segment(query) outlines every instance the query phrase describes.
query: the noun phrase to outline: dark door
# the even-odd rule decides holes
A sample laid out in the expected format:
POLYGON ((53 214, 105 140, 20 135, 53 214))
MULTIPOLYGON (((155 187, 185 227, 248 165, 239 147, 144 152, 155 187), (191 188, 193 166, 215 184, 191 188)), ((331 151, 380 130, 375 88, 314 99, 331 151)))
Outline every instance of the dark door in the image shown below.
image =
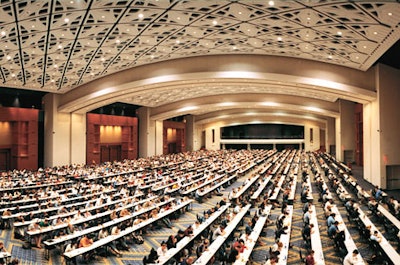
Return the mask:
POLYGON ((10 158, 10 153, 11 153, 10 149, 0 149, 0 171, 7 171, 11 169, 10 158))

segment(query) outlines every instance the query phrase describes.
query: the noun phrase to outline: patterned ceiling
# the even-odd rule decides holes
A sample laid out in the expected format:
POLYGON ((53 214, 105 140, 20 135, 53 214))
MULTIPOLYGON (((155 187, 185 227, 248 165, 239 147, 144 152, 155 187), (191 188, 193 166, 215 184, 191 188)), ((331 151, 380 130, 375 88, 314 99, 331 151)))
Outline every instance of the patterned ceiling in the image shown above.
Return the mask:
POLYGON ((1 0, 0 9, 0 80, 4 86, 52 92, 63 93, 105 75, 144 64, 185 57, 214 54, 261 54, 297 57, 341 65, 365 71, 400 38, 400 4, 395 2, 357 1, 282 1, 250 0, 246 1, 198 0, 179 1, 171 0, 122 1, 110 0, 13 0, 1 0))

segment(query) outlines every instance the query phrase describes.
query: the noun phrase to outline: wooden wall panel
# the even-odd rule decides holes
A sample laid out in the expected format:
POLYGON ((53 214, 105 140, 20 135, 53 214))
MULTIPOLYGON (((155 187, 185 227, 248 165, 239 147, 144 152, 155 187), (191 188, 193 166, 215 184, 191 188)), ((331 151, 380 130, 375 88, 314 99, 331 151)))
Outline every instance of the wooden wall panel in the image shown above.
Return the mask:
POLYGON ((138 156, 138 119, 134 117, 117 116, 109 115, 97 114, 87 113, 87 147, 86 160, 88 164, 100 162, 100 149, 102 144, 109 144, 107 143, 100 143, 100 126, 121 126, 122 136, 121 143, 113 143, 114 145, 119 144, 121 145, 121 159, 136 159, 138 156))
POLYGON ((0 121, 6 121, 10 123, 12 134, 10 168, 14 169, 30 169, 34 170, 38 168, 38 130, 39 110, 35 109, 14 108, 0 107, 0 121))

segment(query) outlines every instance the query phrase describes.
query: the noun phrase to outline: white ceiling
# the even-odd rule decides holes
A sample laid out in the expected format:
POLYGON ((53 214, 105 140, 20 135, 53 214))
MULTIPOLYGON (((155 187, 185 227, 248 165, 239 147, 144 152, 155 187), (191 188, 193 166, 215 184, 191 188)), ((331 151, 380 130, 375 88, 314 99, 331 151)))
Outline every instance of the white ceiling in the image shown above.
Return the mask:
MULTIPOLYGON (((0 81, 7 87, 22 88, 59 93, 65 93, 89 82, 107 75, 137 66, 179 58, 215 54, 251 54, 274 55, 315 60, 362 70, 366 70, 400 38, 400 3, 384 1, 281 1, 253 0, 242 1, 200 0, 179 1, 169 0, 125 1, 105 0, 51 0, 47 1, 7 0, 0 3, 0 81)), ((170 96, 162 98, 154 93, 142 96, 150 102, 169 103, 179 100, 180 95, 172 90, 170 96)), ((222 93, 229 91, 216 86, 212 91, 222 93)), ((335 97, 331 95, 325 100, 334 101, 335 97)), ((327 96, 313 94, 315 98, 327 96)), ((287 94, 294 94, 292 90, 287 90, 287 94)), ((143 101, 143 105, 152 105, 143 101)), ((201 88, 197 87, 203 96, 201 88)))

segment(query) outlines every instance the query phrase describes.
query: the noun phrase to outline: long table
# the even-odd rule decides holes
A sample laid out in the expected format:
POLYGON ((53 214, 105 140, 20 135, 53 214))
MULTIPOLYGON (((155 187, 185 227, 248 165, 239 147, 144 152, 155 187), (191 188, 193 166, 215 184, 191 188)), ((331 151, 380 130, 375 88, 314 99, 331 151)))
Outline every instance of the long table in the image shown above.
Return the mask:
POLYGON ((208 263, 218 250, 223 244, 229 236, 236 228, 239 223, 243 218, 252 205, 248 204, 240 210, 240 211, 228 225, 225 229, 225 235, 221 235, 216 238, 211 244, 208 248, 208 250, 202 253, 202 255, 192 264, 199 265, 204 265, 208 264, 208 263))
POLYGON ((267 185, 271 179, 272 176, 270 174, 260 185, 258 188, 250 198, 254 200, 258 198, 267 185))
POLYGON ((358 211, 359 213, 360 219, 364 224, 366 226, 371 226, 371 232, 376 231, 380 234, 382 240, 379 244, 383 252, 385 252, 387 256, 391 261, 393 264, 397 264, 400 260, 400 255, 380 232, 376 227, 365 214, 361 209, 362 208, 358 207, 358 211))
MULTIPOLYGON (((272 205, 268 205, 264 210, 266 214, 262 216, 260 216, 256 224, 255 225, 253 230, 249 237, 250 237, 251 241, 247 241, 245 242, 246 248, 240 255, 239 257, 234 264, 235 265, 247 264, 250 258, 252 252, 260 235, 269 216, 272 205)), ((241 239, 245 240, 245 237, 241 239)))
POLYGON ((119 233, 118 235, 111 235, 104 238, 96 241, 91 245, 87 247, 81 247, 68 252, 64 252, 63 255, 67 261, 69 261, 78 256, 94 250, 120 238, 133 233, 134 232, 141 229, 146 226, 167 216, 172 213, 189 205, 194 200, 190 199, 190 200, 185 201, 169 210, 159 214, 156 218, 150 218, 140 223, 127 228, 119 233))
POLYGON ((400 220, 399 220, 394 216, 385 208, 380 204, 378 204, 378 206, 377 210, 383 214, 388 220, 400 230, 400 220))
POLYGON ((317 217, 316 213, 316 209, 314 205, 311 206, 310 224, 314 224, 314 227, 311 234, 311 246, 315 253, 314 254, 314 259, 316 260, 316 264, 320 265, 324 265, 325 263, 324 258, 323 251, 320 234, 317 217))
POLYGON ((249 180, 247 184, 243 186, 241 186, 240 190, 232 197, 235 199, 239 198, 244 192, 246 192, 249 187, 253 185, 255 181, 257 181, 260 176, 261 175, 257 175, 255 176, 249 180))
POLYGON ((227 202, 227 204, 219 208, 216 212, 212 213, 206 221, 201 224, 198 228, 193 230, 193 235, 191 236, 187 236, 182 239, 177 243, 175 248, 173 248, 169 249, 165 255, 161 257, 159 257, 156 264, 165 264, 173 257, 177 254, 191 241, 199 235, 210 225, 228 209, 231 204, 227 202))
MULTIPOLYGON (((285 230, 286 234, 282 234, 280 237, 280 242, 284 243, 283 244, 283 248, 279 255, 278 265, 286 265, 287 263, 288 252, 289 248, 290 240, 291 228, 291 224, 286 231, 285 230)), ((288 212, 289 213, 287 217, 285 217, 292 221, 293 211, 293 205, 288 205, 286 209, 288 212)))

